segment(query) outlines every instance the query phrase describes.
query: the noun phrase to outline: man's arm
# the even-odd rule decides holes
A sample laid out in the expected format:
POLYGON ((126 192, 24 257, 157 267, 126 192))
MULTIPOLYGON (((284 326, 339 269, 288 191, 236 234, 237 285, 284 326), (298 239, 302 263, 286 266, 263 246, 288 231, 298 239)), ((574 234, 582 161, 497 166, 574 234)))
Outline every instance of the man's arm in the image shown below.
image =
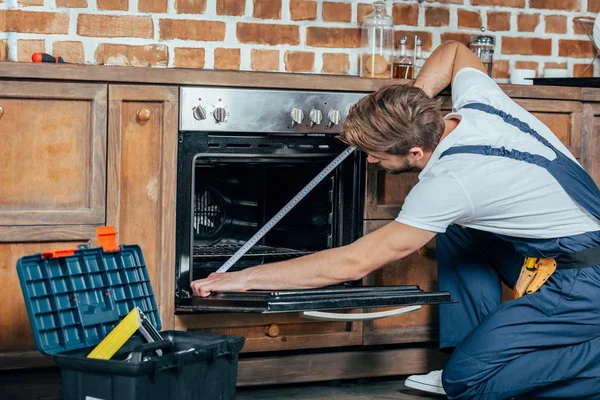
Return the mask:
POLYGON ((326 250, 296 259, 246 269, 238 272, 211 274, 208 278, 192 282, 193 293, 204 297, 215 291, 244 291, 253 289, 266 290, 302 289, 320 287, 347 281, 360 279, 369 273, 389 263, 400 259, 412 253, 427 243, 435 236, 434 232, 419 229, 394 221, 347 246, 326 250))
POLYGON ((435 96, 453 82, 455 76, 461 69, 469 67, 487 73, 482 63, 475 53, 461 43, 456 41, 450 41, 442 44, 432 53, 423 66, 413 86, 421 88, 431 97, 435 96))

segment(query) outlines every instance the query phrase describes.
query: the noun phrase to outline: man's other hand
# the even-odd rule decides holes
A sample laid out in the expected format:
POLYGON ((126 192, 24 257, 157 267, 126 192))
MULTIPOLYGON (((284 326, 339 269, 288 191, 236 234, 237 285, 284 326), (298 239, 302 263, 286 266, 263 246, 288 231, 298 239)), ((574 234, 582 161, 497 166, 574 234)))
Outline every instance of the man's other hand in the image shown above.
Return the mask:
POLYGON ((207 297, 213 292, 243 292, 248 290, 246 283, 247 281, 243 271, 237 271, 239 272, 223 273, 211 273, 207 278, 196 280, 191 283, 191 287, 194 295, 202 297, 207 297))

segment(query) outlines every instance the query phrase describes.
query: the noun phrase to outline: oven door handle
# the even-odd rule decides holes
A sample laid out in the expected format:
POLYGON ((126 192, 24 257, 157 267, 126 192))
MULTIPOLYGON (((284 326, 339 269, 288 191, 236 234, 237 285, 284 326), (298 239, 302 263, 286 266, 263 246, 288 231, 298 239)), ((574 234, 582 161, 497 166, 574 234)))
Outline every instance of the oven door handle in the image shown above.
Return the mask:
POLYGON ((417 310, 421 308, 420 304, 415 306, 411 306, 390 310, 378 312, 366 313, 358 314, 336 313, 317 311, 305 311, 301 313, 301 317, 312 320, 329 321, 362 321, 379 319, 396 316, 417 310))

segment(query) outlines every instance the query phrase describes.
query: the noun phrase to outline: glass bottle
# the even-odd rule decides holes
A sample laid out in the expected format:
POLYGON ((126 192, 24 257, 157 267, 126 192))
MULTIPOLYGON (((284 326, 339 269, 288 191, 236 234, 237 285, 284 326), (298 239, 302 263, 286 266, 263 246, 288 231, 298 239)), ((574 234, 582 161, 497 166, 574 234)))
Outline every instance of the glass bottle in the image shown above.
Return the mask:
MULTIPOLYGON (((495 44, 495 40, 492 36, 482 35, 479 35, 470 37, 470 49, 479 57, 488 73, 491 78, 493 69, 493 60, 495 44)), ((481 28, 482 33, 485 32, 486 28, 481 28)))
POLYGON ((394 48, 394 32, 392 18, 386 13, 386 3, 382 0, 378 0, 373 3, 374 11, 365 18, 361 31, 360 77, 388 79, 392 77, 392 67, 394 48))
POLYGON ((413 65, 413 78, 415 78, 416 79, 422 67, 425 62, 425 60, 422 53, 422 41, 420 37, 419 36, 415 36, 415 45, 413 65))
POLYGON ((407 36, 402 36, 399 42, 399 53, 395 58, 393 64, 393 79, 413 79, 413 63, 411 59, 407 56, 407 36))

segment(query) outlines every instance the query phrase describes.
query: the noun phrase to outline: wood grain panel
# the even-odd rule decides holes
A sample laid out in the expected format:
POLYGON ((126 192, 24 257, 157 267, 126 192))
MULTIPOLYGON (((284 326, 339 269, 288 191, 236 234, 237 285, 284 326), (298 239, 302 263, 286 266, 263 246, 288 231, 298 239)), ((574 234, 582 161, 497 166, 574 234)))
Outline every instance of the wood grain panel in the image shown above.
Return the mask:
POLYGON ((0 105, 3 109, 3 115, 0 119, 0 134, 3 144, 0 148, 0 155, 4 167, 0 169, 0 179, 2 186, 0 193, 0 225, 26 225, 101 224, 105 222, 106 160, 106 86, 86 84, 79 85, 69 84, 16 82, 0 82, 0 105))
POLYGON ((177 89, 170 87, 151 87, 111 86, 109 108, 108 196, 107 213, 108 224, 115 226, 119 234, 120 243, 139 244, 142 248, 153 289, 160 310, 163 329, 172 329, 174 325, 174 292, 175 204, 177 129, 177 89), (138 111, 147 117, 147 121, 138 116, 138 111))

